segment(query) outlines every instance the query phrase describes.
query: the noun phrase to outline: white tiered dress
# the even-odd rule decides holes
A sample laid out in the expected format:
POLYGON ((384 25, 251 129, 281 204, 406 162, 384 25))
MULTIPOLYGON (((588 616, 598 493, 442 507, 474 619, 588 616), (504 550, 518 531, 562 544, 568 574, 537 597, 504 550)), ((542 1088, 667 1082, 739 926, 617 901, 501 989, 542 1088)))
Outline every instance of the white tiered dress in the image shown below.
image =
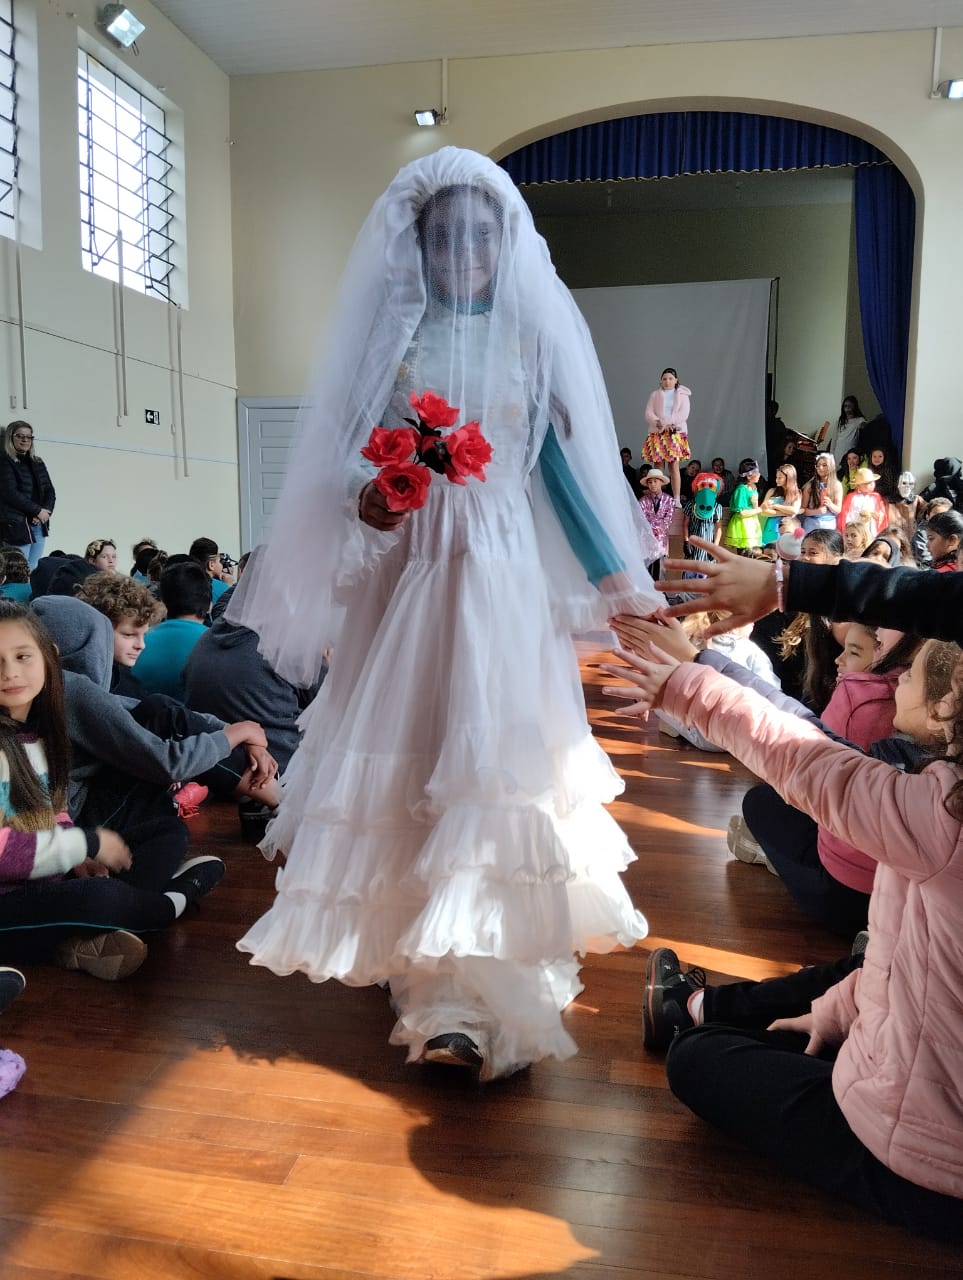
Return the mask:
MULTIPOLYGON (((577 1050, 559 1013, 581 989, 574 953, 603 952, 646 936, 647 927, 618 876, 634 856, 621 830, 603 808, 624 786, 589 731, 573 642, 554 624, 527 490, 530 444, 522 397, 481 428, 495 450, 485 481, 459 486, 433 475, 427 503, 393 535, 358 526, 361 554, 345 576, 346 618, 328 678, 302 719, 303 739, 284 778, 283 802, 262 847, 286 852, 275 903, 237 945, 257 963, 283 975, 302 970, 315 982, 331 978, 357 986, 387 981, 398 1017, 391 1039, 417 1060, 427 1038, 463 1030, 479 1044, 485 1057, 484 1077, 498 1076, 548 1055, 567 1057, 577 1050)), ((451 339, 450 320, 435 334, 426 320, 397 389, 445 390, 440 374, 451 339)), ((465 384, 448 389, 464 420, 479 414, 477 390, 465 384)), ((484 316, 464 316, 467 340, 485 346, 484 316)))

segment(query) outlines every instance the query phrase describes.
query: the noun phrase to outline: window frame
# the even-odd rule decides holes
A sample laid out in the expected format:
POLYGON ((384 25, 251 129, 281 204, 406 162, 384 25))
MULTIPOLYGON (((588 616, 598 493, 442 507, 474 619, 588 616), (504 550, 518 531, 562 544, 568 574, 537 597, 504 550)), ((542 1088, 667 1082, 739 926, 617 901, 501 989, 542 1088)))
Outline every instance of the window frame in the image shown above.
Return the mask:
POLYGON ((177 148, 169 126, 169 105, 144 92, 133 80, 119 73, 102 55, 78 44, 77 87, 81 261, 84 270, 116 284, 123 275, 123 286, 170 304, 178 302, 183 292, 177 240, 178 169, 175 163, 177 148), (119 242, 123 235, 123 253, 119 242))
POLYGON ((17 231, 19 174, 20 170, 17 71, 17 15, 15 11, 15 0, 0 0, 0 135, 7 125, 11 133, 9 150, 4 144, 5 140, 0 136, 0 235, 13 239, 17 231), (9 95, 9 116, 4 113, 4 93, 9 95), (9 83, 4 83, 3 70, 9 63, 9 83), (9 51, 5 48, 7 31, 9 34, 9 51))

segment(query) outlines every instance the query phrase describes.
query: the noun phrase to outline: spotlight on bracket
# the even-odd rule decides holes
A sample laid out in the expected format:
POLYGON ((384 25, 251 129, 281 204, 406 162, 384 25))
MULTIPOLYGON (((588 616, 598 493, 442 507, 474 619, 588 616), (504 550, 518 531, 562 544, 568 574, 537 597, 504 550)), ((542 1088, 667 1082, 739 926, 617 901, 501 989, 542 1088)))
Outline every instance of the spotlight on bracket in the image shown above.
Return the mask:
POLYGON ((138 38, 146 29, 145 25, 124 5, 117 3, 103 5, 97 14, 97 24, 119 47, 128 48, 135 44, 138 38))
POLYGON ((423 127, 434 127, 446 122, 446 113, 435 109, 419 109, 414 111, 414 118, 417 125, 423 127))

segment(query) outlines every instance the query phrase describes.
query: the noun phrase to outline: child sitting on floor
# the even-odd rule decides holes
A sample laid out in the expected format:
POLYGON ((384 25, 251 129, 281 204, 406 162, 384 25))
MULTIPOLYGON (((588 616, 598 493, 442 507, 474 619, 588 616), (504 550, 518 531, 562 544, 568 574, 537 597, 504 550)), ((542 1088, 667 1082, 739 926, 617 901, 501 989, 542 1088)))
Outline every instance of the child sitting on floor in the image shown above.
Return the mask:
POLYGON ((69 748, 62 678, 55 647, 34 613, 21 605, 0 601, 0 797, 3 814, 0 835, 0 955, 5 959, 53 959, 62 966, 108 979, 126 976, 140 966, 147 949, 137 933, 166 927, 218 883, 225 869, 220 859, 208 857, 185 861, 186 832, 175 817, 160 818, 129 828, 125 839, 108 827, 75 828, 66 811, 69 779, 69 748))
MULTIPOLYGON (((864 927, 875 864, 863 849, 839 840, 812 820, 802 807, 785 801, 773 787, 764 782, 749 789, 743 797, 741 814, 734 815, 728 826, 727 843, 730 852, 742 862, 764 864, 781 878, 789 894, 805 913, 828 929, 847 937, 864 927)), ((735 664, 726 665, 701 653, 695 660, 712 665, 740 684, 756 690, 777 707, 812 723, 853 746, 902 767, 917 765, 933 749, 933 740, 920 736, 921 726, 894 724, 894 691, 918 640, 890 631, 871 672, 844 674, 820 720, 803 704, 782 695, 735 664), (895 728, 900 737, 889 737, 895 728)), ((619 618, 613 624, 624 646, 644 652, 647 644, 658 644, 676 660, 693 661, 693 651, 678 622, 619 618)), ((926 669, 927 696, 935 705, 949 690, 950 664, 941 650, 933 649, 926 669)))
POLYGON ((26 556, 16 547, 4 546, 0 551, 0 596, 23 603, 28 602, 31 597, 30 574, 29 563, 26 556))
POLYGON ((689 1009, 679 987, 689 982, 663 948, 651 957, 644 1005, 655 1039, 672 1039, 665 1066, 671 1091, 697 1114, 802 1180, 908 1229, 963 1245, 963 988, 963 955, 959 943, 963 888, 963 653, 956 649, 949 691, 934 709, 926 691, 926 675, 934 640, 922 647, 897 690, 897 725, 943 738, 945 757, 910 775, 827 738, 817 726, 783 712, 714 671, 671 659, 654 647, 647 658, 623 653, 624 668, 609 668, 631 681, 632 715, 660 707, 715 739, 838 838, 861 846, 877 863, 869 914, 869 937, 863 963, 836 982, 825 972, 826 989, 787 990, 783 1016, 763 1001, 758 1022, 748 1027, 688 1024, 668 1007, 689 1009))
POLYGON ((75 595, 107 617, 113 629, 113 661, 110 688, 112 692, 140 699, 144 697, 146 692, 132 670, 145 647, 145 635, 150 625, 164 613, 163 609, 146 588, 132 579, 120 574, 98 573, 84 580, 75 595))
POLYGON ((76 820, 94 825, 110 815, 115 824, 171 812, 173 787, 193 779, 225 798, 254 799, 276 807, 279 798, 275 762, 266 750, 266 738, 259 725, 249 721, 229 723, 190 710, 161 695, 152 695, 140 702, 108 692, 114 636, 107 618, 82 601, 64 597, 44 597, 33 604, 58 647, 64 672, 68 729, 73 750, 70 786, 70 811, 76 820))
POLYGON ((872 539, 870 529, 870 522, 867 513, 863 512, 858 519, 847 522, 842 535, 845 548, 843 559, 856 560, 862 557, 869 546, 872 539))
MULTIPOLYGON (((739 664, 771 687, 778 688, 779 684, 771 663, 763 650, 749 638, 752 628, 751 623, 708 639, 705 634, 709 627, 727 615, 706 612, 689 615, 680 626, 690 640, 692 658, 701 650, 713 649, 729 661, 739 664)), ((664 712, 656 711, 660 732, 674 738, 680 738, 701 750, 718 753, 722 749, 688 726, 668 716, 664 712)))

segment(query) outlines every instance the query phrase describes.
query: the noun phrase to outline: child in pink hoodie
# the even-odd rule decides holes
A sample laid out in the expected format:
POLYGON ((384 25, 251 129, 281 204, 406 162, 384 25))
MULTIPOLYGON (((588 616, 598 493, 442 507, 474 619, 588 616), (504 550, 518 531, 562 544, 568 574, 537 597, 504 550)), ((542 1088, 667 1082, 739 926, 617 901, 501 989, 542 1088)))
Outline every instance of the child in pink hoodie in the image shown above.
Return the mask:
POLYGON ((666 1066, 672 1092, 700 1116, 778 1163, 785 1171, 896 1224, 952 1243, 963 1244, 963 890, 963 656, 956 648, 950 692, 935 707, 927 693, 927 667, 935 641, 926 642, 898 684, 895 726, 913 735, 942 732, 948 755, 911 775, 830 739, 814 724, 775 709, 768 701, 707 667, 678 662, 653 648, 648 659, 622 653, 627 668, 607 669, 632 681, 630 714, 660 707, 717 741, 833 834, 867 851, 878 863, 870 905, 868 945, 862 962, 806 971, 779 981, 782 999, 759 999, 757 1026, 747 1017, 740 1026, 709 1025, 706 1007, 717 988, 700 992, 696 976, 681 973, 674 953, 662 947, 650 957, 645 1004, 647 1043, 671 1040, 666 1066))

